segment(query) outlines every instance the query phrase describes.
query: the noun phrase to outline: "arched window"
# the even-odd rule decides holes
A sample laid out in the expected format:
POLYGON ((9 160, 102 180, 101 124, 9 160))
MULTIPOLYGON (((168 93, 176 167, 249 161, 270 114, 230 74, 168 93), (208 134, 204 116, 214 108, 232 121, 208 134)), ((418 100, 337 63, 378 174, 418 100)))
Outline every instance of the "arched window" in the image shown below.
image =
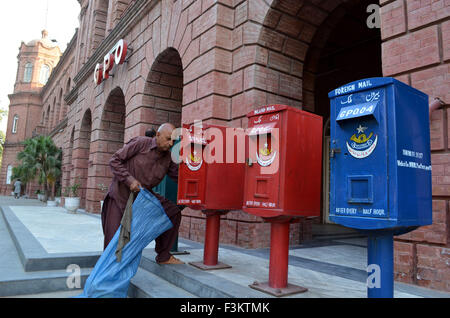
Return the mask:
POLYGON ((15 115, 13 121, 12 132, 14 135, 17 131, 19 116, 17 115, 15 115))
POLYGON ((39 81, 40 83, 45 85, 46 84, 50 74, 50 68, 49 66, 44 64, 41 69, 40 74, 39 81))
POLYGON ((33 67, 32 63, 26 63, 24 73, 24 82, 28 83, 31 82, 32 77, 33 67))
POLYGON ((8 165, 7 169, 6 184, 11 184, 12 170, 13 167, 10 165, 8 165))

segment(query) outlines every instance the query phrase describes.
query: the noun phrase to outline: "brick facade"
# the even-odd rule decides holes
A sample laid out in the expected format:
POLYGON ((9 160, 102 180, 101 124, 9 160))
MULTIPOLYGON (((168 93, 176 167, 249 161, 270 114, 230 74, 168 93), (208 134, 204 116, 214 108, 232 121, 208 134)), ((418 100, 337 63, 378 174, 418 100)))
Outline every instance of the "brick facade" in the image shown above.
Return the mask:
POLYGON ((450 31, 448 18, 450 14, 450 3, 446 1, 411 1, 398 0, 394 1, 381 1, 382 32, 383 75, 395 77, 404 82, 428 94, 431 102, 435 97, 439 97, 445 104, 442 108, 437 110, 431 115, 430 121, 433 191, 433 225, 425 226, 407 234, 397 237, 395 243, 395 261, 396 279, 402 281, 436 289, 450 291, 450 285, 450 248, 449 215, 450 181, 450 159, 448 131, 450 94, 450 64, 449 45, 450 31))
MULTIPOLYGON (((48 32, 43 30, 41 39, 37 39, 26 43, 22 42, 19 49, 17 75, 13 93, 9 95, 10 102, 9 107, 8 121, 0 177, 0 193, 9 195, 12 190, 12 184, 7 185, 7 171, 9 166, 13 167, 17 165, 17 153, 23 150, 22 141, 32 136, 34 130, 40 123, 43 101, 42 92, 46 78, 42 75, 44 67, 48 67, 50 72, 55 68, 59 61, 61 54, 60 50, 52 41, 48 39, 48 32), (17 119, 17 127, 13 128, 15 116, 17 119), (28 75, 26 68, 31 65, 28 75)), ((38 186, 29 184, 24 190, 27 194, 34 193, 38 186)))
MULTIPOLYGON (((63 151, 63 187, 78 181, 81 185, 81 205, 88 211, 98 213, 103 195, 97 184, 109 184, 111 177, 108 161, 112 154, 133 137, 144 134, 145 130, 168 121, 178 126, 200 119, 205 122, 234 127, 247 127, 246 113, 264 104, 281 103, 291 105, 322 115, 326 124, 329 114, 328 91, 350 81, 366 77, 393 76, 444 101, 447 105, 433 113, 431 121, 434 211, 434 224, 398 238, 395 244, 396 279, 449 291, 448 242, 448 199, 450 192, 447 179, 450 171, 448 110, 449 92, 450 27, 448 19, 450 7, 448 1, 381 1, 381 30, 366 27, 367 7, 372 1, 340 0, 278 0, 112 0, 108 1, 80 0, 80 27, 41 94, 39 122, 34 131, 51 135, 63 151), (126 39, 131 49, 126 63, 114 66, 111 77, 96 86, 92 80, 95 67, 120 39, 126 39)), ((251 248, 268 247, 271 227, 258 218, 236 210, 222 216, 220 242, 251 248)), ((205 218, 202 213, 185 208, 179 236, 203 242, 205 218)), ((322 222, 316 218, 291 225, 291 243, 295 244, 311 238, 311 222, 322 222)), ((4 185, 4 167, 0 181, 4 185)))

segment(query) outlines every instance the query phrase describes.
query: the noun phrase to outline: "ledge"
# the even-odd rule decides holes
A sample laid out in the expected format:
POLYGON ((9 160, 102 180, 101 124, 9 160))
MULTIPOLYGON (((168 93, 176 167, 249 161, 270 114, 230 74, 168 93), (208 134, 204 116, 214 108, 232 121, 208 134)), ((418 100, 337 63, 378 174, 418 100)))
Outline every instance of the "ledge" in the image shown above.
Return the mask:
POLYGON ((40 271, 66 269, 69 264, 76 264, 83 268, 87 268, 94 267, 102 252, 67 253, 47 253, 46 251, 39 242, 25 226, 15 215, 13 211, 8 206, 0 206, 0 210, 2 213, 7 228, 16 247, 19 257, 24 269, 26 272, 35 271, 40 271))

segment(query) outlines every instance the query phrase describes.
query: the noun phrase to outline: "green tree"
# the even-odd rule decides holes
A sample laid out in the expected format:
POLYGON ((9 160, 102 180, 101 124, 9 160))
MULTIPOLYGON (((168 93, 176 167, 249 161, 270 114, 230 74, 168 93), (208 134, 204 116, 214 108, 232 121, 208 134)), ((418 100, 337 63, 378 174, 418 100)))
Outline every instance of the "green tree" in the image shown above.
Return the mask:
POLYGON ((0 167, 1 165, 3 153, 3 148, 4 150, 3 146, 5 141, 5 134, 1 129, 0 132, 0 167))
MULTIPOLYGON (((4 131, 0 131, 0 167, 1 165, 3 153, 3 145, 5 141, 6 135, 4 131)), ((0 108, 0 124, 3 120, 3 119, 8 117, 8 109, 6 109, 0 108)))
POLYGON ((20 163, 19 164, 16 170, 25 180, 30 177, 29 181, 35 180, 37 177, 39 184, 44 184, 44 201, 47 201, 50 189, 51 200, 54 200, 54 186, 56 181, 61 174, 61 150, 56 146, 51 138, 47 136, 38 136, 38 137, 27 139, 23 142, 24 146, 24 150, 18 153, 17 158, 20 163))

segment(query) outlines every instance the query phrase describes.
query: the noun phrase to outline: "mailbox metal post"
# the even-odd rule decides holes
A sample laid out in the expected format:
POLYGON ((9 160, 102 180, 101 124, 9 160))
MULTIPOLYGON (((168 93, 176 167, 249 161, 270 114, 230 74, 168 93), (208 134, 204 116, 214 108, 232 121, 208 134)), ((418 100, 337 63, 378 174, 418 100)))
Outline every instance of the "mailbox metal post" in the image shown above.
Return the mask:
POLYGON ((220 269, 231 268, 231 266, 221 262, 218 262, 219 236, 220 232, 220 215, 228 213, 228 211, 201 211, 206 214, 206 229, 205 234, 204 253, 202 262, 190 262, 189 264, 194 266, 203 270, 207 270, 220 269))
POLYGON ((290 295, 305 292, 309 289, 288 283, 288 270, 289 248, 289 242, 290 220, 284 220, 282 221, 269 221, 271 225, 270 261, 269 266, 269 281, 264 283, 256 282, 248 286, 252 288, 278 297, 290 295))
POLYGON ((269 287, 282 289, 287 287, 288 277, 288 269, 289 247, 289 229, 290 223, 286 222, 281 223, 275 222, 271 222, 271 239, 270 254, 269 277, 269 287))
POLYGON ((394 283, 394 274, 393 269, 394 265, 393 254, 393 232, 387 232, 385 233, 374 233, 368 236, 368 269, 367 294, 368 298, 393 298, 394 283))

